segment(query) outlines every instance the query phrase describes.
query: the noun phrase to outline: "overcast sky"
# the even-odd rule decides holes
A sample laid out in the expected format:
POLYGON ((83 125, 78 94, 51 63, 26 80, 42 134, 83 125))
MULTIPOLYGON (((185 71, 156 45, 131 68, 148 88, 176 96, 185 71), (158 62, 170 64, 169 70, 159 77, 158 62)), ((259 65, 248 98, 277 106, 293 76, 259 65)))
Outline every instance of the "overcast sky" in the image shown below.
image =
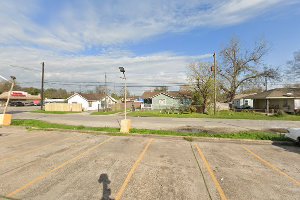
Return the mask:
MULTIPOLYGON (((65 88, 71 90, 82 90, 93 89, 94 85, 103 84, 105 71, 107 75, 107 80, 112 87, 122 82, 118 68, 124 65, 128 78, 129 85, 180 85, 186 81, 186 68, 191 62, 200 61, 212 61, 212 52, 218 52, 226 45, 232 36, 239 37, 245 46, 249 47, 257 40, 264 39, 269 42, 271 50, 265 60, 267 64, 280 67, 283 71, 287 61, 293 58, 293 53, 300 50, 300 0, 172 0, 168 1, 144 0, 99 0, 95 1, 57 0, 0 0, 0 75, 7 77, 14 74, 21 86, 32 86, 39 87, 41 62, 45 62, 46 71, 45 78, 47 87, 65 88)), ((141 87, 134 93, 140 93, 150 87, 141 87)))

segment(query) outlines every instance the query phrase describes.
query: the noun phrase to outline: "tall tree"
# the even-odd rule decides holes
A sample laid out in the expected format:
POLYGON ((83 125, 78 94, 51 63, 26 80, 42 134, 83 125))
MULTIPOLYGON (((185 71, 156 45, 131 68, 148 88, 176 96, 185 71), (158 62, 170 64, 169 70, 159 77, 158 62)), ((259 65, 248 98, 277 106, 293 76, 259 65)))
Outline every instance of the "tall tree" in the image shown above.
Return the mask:
MULTIPOLYGON (((106 93, 106 89, 105 86, 96 86, 95 89, 95 93, 100 94, 105 94, 106 93)), ((108 92, 108 89, 107 90, 108 92)))
MULTIPOLYGON (((125 87, 121 87, 120 92, 119 90, 119 95, 117 95, 123 99, 124 99, 124 97, 125 87)), ((126 98, 129 98, 131 94, 130 93, 128 86, 126 89, 126 98)))
POLYGON ((212 103, 213 93, 213 74, 211 71, 211 64, 207 63, 193 63, 188 66, 188 79, 193 89, 195 99, 198 101, 197 103, 202 105, 202 109, 203 113, 207 113, 208 108, 211 103, 212 103))
POLYGON ((220 84, 221 89, 225 92, 226 96, 227 102, 231 102, 234 98, 239 87, 246 83, 250 83, 255 80, 266 76, 271 78, 275 76, 277 70, 271 69, 265 69, 263 62, 263 57, 267 54, 268 50, 266 43, 264 41, 256 42, 253 49, 242 49, 241 44, 237 38, 231 40, 227 46, 221 50, 220 55, 221 61, 219 67, 219 73, 222 80, 222 84, 220 84))
POLYGON ((287 69, 288 67, 286 74, 287 74, 287 78, 290 80, 295 81, 300 80, 300 50, 295 52, 294 53, 293 57, 294 56, 293 60, 288 61, 287 64, 287 69))
POLYGON ((40 94, 40 89, 32 87, 26 87, 21 89, 26 92, 27 92, 32 95, 36 95, 40 94))
POLYGON ((45 97, 45 98, 56 99, 65 99, 69 97, 69 96, 68 92, 64 89, 60 89, 51 88, 47 89, 46 89, 44 93, 45 97))
MULTIPOLYGON (((6 81, 1 81, 0 84, 0 94, 4 92, 6 92, 10 90, 11 84, 10 82, 6 81)), ((15 91, 23 89, 17 84, 14 86, 14 89, 15 91)))

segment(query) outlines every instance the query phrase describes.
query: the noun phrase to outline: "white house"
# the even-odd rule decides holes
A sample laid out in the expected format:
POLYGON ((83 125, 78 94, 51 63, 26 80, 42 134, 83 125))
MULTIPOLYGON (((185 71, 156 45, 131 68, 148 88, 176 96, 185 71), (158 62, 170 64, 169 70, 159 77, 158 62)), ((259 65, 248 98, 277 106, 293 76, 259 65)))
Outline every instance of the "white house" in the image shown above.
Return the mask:
POLYGON ((255 93, 253 94, 242 94, 236 95, 232 103, 232 107, 235 108, 239 109, 244 108, 253 108, 253 99, 248 98, 244 98, 250 95, 252 95, 257 94, 255 93))
POLYGON ((87 111, 92 110, 104 109, 105 107, 105 103, 107 101, 107 108, 109 108, 114 104, 118 102, 115 99, 108 95, 106 97, 106 101, 105 100, 105 94, 87 94, 75 93, 67 99, 68 103, 71 104, 82 104, 82 106, 83 110, 87 111))

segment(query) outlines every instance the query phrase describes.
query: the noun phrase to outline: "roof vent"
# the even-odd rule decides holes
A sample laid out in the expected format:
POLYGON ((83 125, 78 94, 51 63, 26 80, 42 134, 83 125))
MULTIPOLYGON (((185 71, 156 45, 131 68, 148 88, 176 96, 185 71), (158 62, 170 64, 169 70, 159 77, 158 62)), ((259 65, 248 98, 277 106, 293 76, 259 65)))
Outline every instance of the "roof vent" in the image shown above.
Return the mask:
POLYGON ((285 93, 287 94, 283 96, 289 96, 287 97, 293 96, 293 93, 285 93))

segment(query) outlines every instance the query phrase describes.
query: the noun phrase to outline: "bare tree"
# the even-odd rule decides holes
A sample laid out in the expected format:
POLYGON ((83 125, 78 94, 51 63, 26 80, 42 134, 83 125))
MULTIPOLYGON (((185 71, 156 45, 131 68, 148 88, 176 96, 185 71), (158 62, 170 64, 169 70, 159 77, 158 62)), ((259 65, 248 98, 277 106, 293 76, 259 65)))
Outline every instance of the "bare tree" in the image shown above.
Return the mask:
POLYGON ((105 94, 106 90, 105 86, 96 86, 95 89, 95 93, 98 94, 105 94))
POLYGON ((300 76, 300 50, 295 52, 294 53, 294 59, 287 62, 287 66, 288 68, 286 72, 287 76, 288 79, 293 81, 297 81, 298 80, 299 82, 300 76))
POLYGON ((226 96, 227 102, 231 102, 234 98, 239 87, 246 83, 251 83, 251 81, 267 76, 271 78, 276 74, 276 71, 272 69, 264 69, 262 61, 263 61, 263 57, 267 54, 268 50, 267 46, 265 42, 257 42, 254 48, 250 50, 242 50, 241 45, 238 39, 232 39, 228 45, 220 52, 221 62, 219 66, 219 73, 222 80, 222 84, 220 84, 221 89, 225 92, 226 96))
POLYGON ((200 99, 199 100, 202 105, 202 109, 204 113, 207 113, 207 109, 211 102, 212 102, 213 94, 213 74, 211 71, 211 64, 207 63, 193 63, 188 66, 188 79, 196 95, 199 95, 200 99))
POLYGON ((156 87, 154 88, 154 92, 167 92, 168 91, 168 87, 166 86, 158 86, 160 87, 156 87))
MULTIPOLYGON (((10 91, 9 90, 11 86, 11 83, 7 81, 0 81, 0 94, 4 92, 10 91)), ((22 89, 17 83, 14 87, 14 90, 20 90, 22 89)))

